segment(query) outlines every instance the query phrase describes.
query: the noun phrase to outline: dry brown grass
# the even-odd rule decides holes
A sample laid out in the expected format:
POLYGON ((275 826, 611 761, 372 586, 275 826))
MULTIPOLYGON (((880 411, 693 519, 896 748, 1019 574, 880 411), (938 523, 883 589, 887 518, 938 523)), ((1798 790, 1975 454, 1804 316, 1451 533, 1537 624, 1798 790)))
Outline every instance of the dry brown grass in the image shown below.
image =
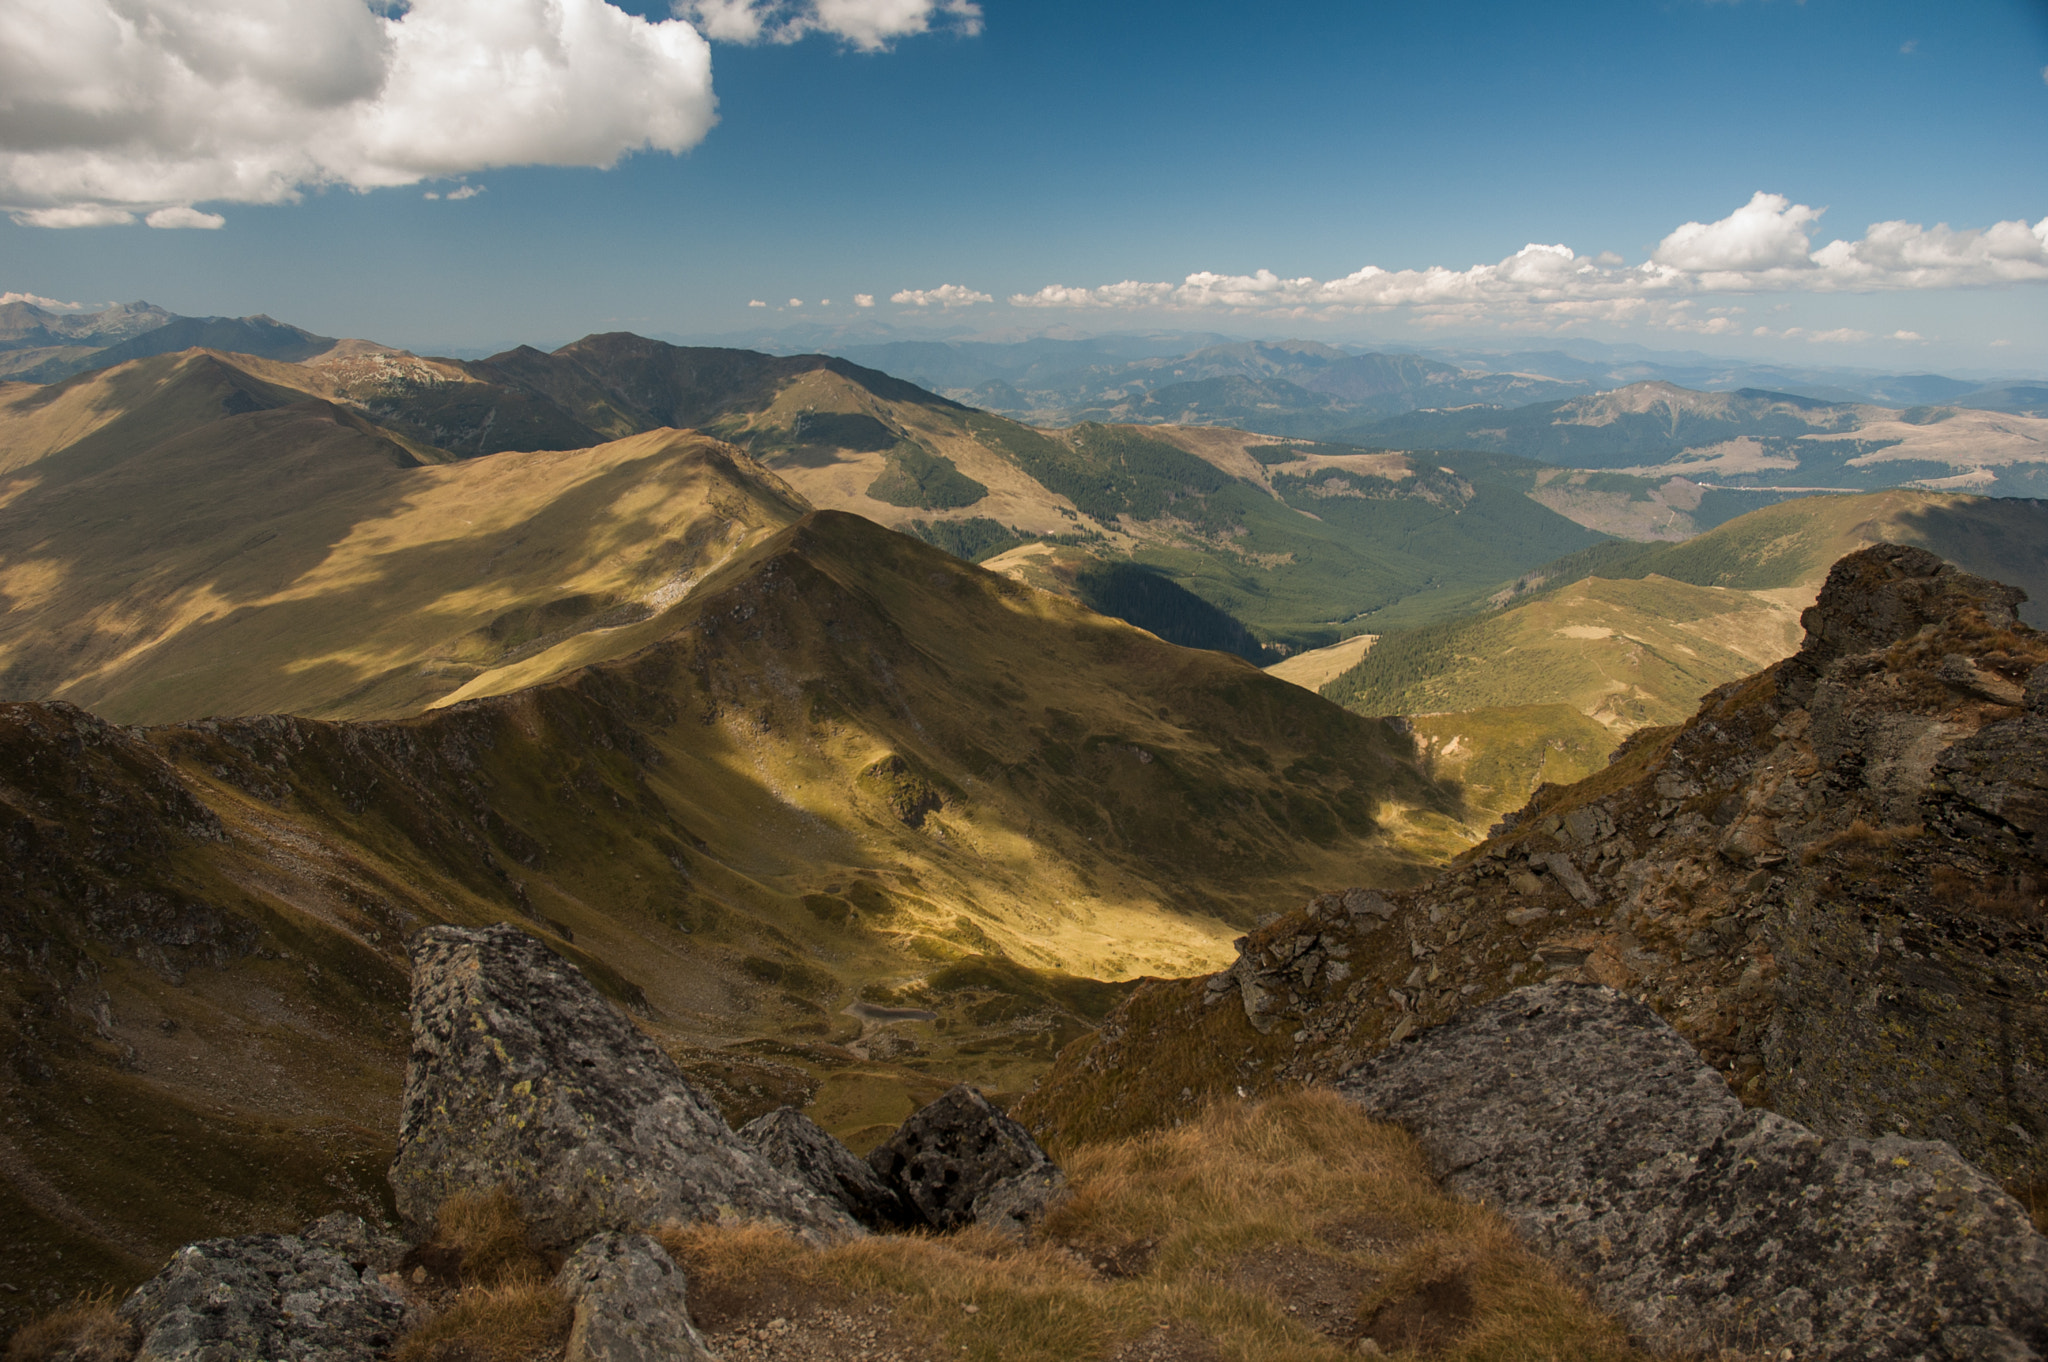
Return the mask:
POLYGON ((1028 1247, 979 1229, 950 1236, 878 1236, 817 1251, 762 1227, 668 1226, 659 1235, 695 1282, 728 1287, 767 1277, 833 1292, 886 1299, 901 1317, 935 1335, 947 1353, 982 1362, 1091 1362, 1164 1323, 1199 1335, 1230 1362, 1336 1362, 1379 1312, 1453 1279, 1469 1302, 1431 1356, 1473 1362, 1637 1362, 1623 1329, 1524 1247, 1497 1215, 1436 1189, 1412 1139, 1326 1092, 1306 1091, 1260 1103, 1218 1101, 1180 1127, 1073 1150, 1066 1163, 1074 1192, 1028 1247), (1348 1291, 1356 1307, 1332 1334, 1314 1330, 1250 1269, 1274 1262, 1302 1264, 1348 1291), (1373 1227, 1369 1242, 1343 1232, 1362 1223, 1373 1227))
POLYGON ((553 1265, 531 1245, 525 1221, 514 1199, 504 1188, 498 1188, 486 1193, 462 1193, 445 1201, 438 1212, 432 1246, 458 1254, 459 1272, 465 1286, 496 1287, 550 1276, 553 1265))
POLYGON ((6 1362, 48 1362, 61 1357, 67 1362, 128 1362, 137 1342, 133 1328, 115 1312, 112 1292, 81 1300, 68 1307, 29 1323, 14 1334, 5 1353, 6 1362))
POLYGON ((450 1198, 439 1207, 433 1238, 411 1255, 423 1268, 456 1278, 460 1288, 402 1341, 393 1362, 520 1362, 561 1344, 571 1325, 571 1309, 552 1281, 556 1263, 532 1245, 527 1225, 511 1195, 502 1188, 483 1194, 466 1193, 450 1198))
POLYGON ((560 1344, 567 1335, 572 1314, 563 1296, 546 1279, 509 1282, 498 1286, 465 1288, 452 1305, 410 1333, 394 1355, 394 1362, 519 1362, 560 1344))

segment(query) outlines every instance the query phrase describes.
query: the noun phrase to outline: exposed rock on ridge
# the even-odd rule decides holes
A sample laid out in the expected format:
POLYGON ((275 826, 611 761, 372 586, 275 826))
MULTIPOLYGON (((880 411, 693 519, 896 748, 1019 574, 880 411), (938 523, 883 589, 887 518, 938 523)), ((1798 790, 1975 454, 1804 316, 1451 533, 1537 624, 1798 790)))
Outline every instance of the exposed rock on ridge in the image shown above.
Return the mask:
POLYGON ((963 1083, 908 1118, 897 1132, 870 1153, 869 1163, 884 1180, 900 1188, 930 1225, 949 1231, 974 1222, 1021 1233, 1064 1189, 1064 1180, 1027 1129, 995 1107, 980 1093, 963 1083))
POLYGON ((1646 1002, 1695 1045, 1746 1104, 1767 1106, 1827 1136, 1941 1138, 2041 1209, 2048 1203, 2048 849, 2038 840, 2048 805, 2048 638, 2015 620, 2015 590, 1959 571, 1920 549, 1881 544, 1838 562, 1807 619, 1810 643, 1795 657, 1709 695, 1688 725, 1637 734, 1606 770, 1570 788, 1545 787, 1510 825, 1421 890, 1329 894, 1243 938, 1234 968, 1209 980, 1153 985, 1130 998, 1094 1040, 1074 1047, 1019 1113, 1048 1135, 1112 1135, 1173 1106, 1145 1077, 1168 1072, 1187 1098, 1335 1076, 1398 1042, 1531 981, 1601 982, 1646 1002), (1216 1056, 1194 1069, 1180 1057, 1194 1043, 1216 1056))
POLYGON ((738 1134, 769 1162, 870 1229, 910 1228, 925 1224, 924 1216, 897 1185, 884 1181, 874 1169, 794 1107, 783 1106, 746 1124, 738 1134))
POLYGON ((217 1359, 274 1359, 278 1362, 354 1362, 385 1354, 396 1341, 408 1314, 403 1298, 379 1279, 374 1263, 355 1261, 335 1247, 296 1235, 253 1235, 188 1244, 161 1273, 136 1290, 119 1309, 141 1337, 135 1362, 213 1362, 217 1359))
POLYGON ((1696 1346, 1703 1337, 1771 1351, 1789 1347, 1808 1362, 2017 1359, 2048 1355, 2048 1246, 2013 1200, 1944 1143, 1899 1138, 1826 1140, 1770 1111, 1746 1110, 1696 1051, 1647 1008, 1601 986, 1545 984, 1521 989, 1372 1059, 1337 1086, 1374 1114, 1414 1129, 1449 1188, 1499 1208, 1534 1242, 1568 1262, 1640 1337, 1674 1346, 1696 1346))
POLYGON ((399 1210, 415 1225, 429 1225, 442 1201, 455 1194, 508 1187, 540 1242, 566 1247, 599 1232, 674 1220, 760 1218, 818 1240, 861 1231, 842 1211, 788 1178, 743 1143, 662 1050, 601 998, 582 976, 539 941, 509 924, 480 929, 438 927, 422 932, 413 945, 412 1055, 408 1068, 398 1153, 389 1174, 399 1210))

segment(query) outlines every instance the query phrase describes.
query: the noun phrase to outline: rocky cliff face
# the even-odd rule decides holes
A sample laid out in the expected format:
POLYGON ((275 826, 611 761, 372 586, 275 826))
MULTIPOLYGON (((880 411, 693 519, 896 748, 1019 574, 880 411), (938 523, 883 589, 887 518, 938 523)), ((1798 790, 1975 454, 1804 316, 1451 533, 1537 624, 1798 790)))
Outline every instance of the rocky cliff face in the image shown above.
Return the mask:
POLYGON ((1712 693, 1688 725, 1638 735, 1605 771, 1567 789, 1545 787, 1509 825, 1420 891, 1330 893, 1244 937, 1233 969, 1205 980, 1152 985, 1128 1001, 1097 1038, 1073 1046, 1020 1114, 1054 1140, 1146 1123, 1209 1092, 1328 1077, 1530 981, 1602 983, 1647 1003, 1696 1046, 1746 1104, 1769 1107, 1826 1135, 1942 1139, 2039 1207, 2048 1188, 2048 838, 2048 638, 2015 621, 2017 591, 1961 572, 1918 549, 1883 544, 1841 560, 1806 619, 1807 643, 1793 659, 1712 693), (1194 1035, 1215 1057, 1197 1068, 1177 1057, 1194 1035))

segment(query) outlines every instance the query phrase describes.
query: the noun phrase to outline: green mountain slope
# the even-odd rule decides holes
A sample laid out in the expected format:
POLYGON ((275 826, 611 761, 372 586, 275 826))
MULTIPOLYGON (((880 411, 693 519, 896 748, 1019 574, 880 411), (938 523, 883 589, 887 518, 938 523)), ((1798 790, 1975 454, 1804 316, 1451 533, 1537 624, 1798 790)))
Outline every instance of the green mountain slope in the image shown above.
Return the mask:
MULTIPOLYGON (((657 613, 720 560, 809 509, 776 477, 728 447, 686 432, 660 431, 584 451, 500 455, 484 461, 428 464, 352 409, 264 384, 202 352, 111 371, 148 389, 125 413, 39 459, 0 477, 0 694, 21 698, 64 698, 125 722, 169 721, 219 713, 401 714, 424 708, 480 676, 577 633, 610 631, 657 613)), ((61 391, 33 418, 68 432, 94 411, 61 391)))
POLYGON ((1765 508, 1680 544, 1605 544, 1558 561, 1496 593, 1492 606, 1457 620, 1383 635, 1357 665, 1321 688, 1324 695, 1361 713, 1416 715, 1423 751, 1440 756, 1454 738, 1501 769, 1484 777, 1439 762, 1436 773, 1469 783, 1463 795, 1474 810, 1500 814, 1520 806, 1539 782, 1564 780, 1546 762, 1584 765, 1639 727, 1683 722, 1708 690, 1788 656, 1801 639, 1800 612, 1811 603, 1831 563, 1850 551, 1877 542, 1916 543, 1978 574, 2020 585, 2033 599, 2020 610, 2030 622, 2048 622, 2048 502, 1889 492, 1869 495, 1802 499, 1765 508))
POLYGON ((535 658, 556 679, 397 720, 340 723, 278 716, 126 730, 62 705, 0 704, 0 1048, 12 1073, 0 1221, 28 1305, 96 1281, 136 1280, 185 1239, 298 1224, 335 1204, 378 1205, 405 1057, 405 938, 425 922, 518 920, 574 959, 716 1093, 736 1120, 791 1099, 857 1143, 960 1077, 1014 1093, 1121 994, 1108 980, 1215 968, 1237 933, 1331 878, 1418 879, 1417 838, 1450 848, 1457 802, 1416 767, 1408 739, 1221 654, 1186 651, 843 513, 817 512, 745 548, 663 615, 627 629, 632 650, 579 671, 535 658), (855 1003, 925 1007, 931 1020, 875 1021, 855 1003))
MULTIPOLYGON (((235 443, 233 419, 299 406, 395 446, 421 465, 579 448, 676 427, 692 427, 742 448, 810 504, 851 511, 949 547, 1046 539, 1090 544, 1106 560, 1137 560, 1242 621, 1262 640, 1314 646, 1360 626, 1354 621, 1400 604, 1416 619, 1440 613, 1445 593, 1473 592, 1600 538, 1529 496, 1549 469, 1496 455, 1374 455, 1211 428, 1085 425, 1049 433, 966 408, 845 360, 680 347, 614 334, 592 337, 549 355, 525 349, 473 364, 431 360, 346 341, 306 365, 202 351, 144 359, 48 386, 0 388, 0 469, 34 470, 33 486, 46 493, 57 477, 74 478, 186 439, 235 443)), ((285 464, 297 454, 270 439, 285 464)))
POLYGON ((1417 411, 1348 429, 1336 437, 1378 447, 1415 445, 1493 450, 1569 467, 1620 470, 1661 478, 1678 474, 1727 486, 1854 490, 1913 484, 1939 490, 2026 496, 2048 491, 2048 420, 2014 411, 1983 410, 1955 404, 1892 408, 1752 389, 1700 393, 1665 382, 1646 382, 1586 396, 1520 407, 1417 411))

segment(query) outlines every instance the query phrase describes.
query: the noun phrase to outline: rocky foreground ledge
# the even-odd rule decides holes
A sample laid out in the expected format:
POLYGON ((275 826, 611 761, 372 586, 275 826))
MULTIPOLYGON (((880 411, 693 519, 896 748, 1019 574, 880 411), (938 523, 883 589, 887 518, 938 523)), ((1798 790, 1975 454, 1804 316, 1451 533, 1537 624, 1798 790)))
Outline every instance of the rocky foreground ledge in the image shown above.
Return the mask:
MULTIPOLYGON (((1650 1346, 1835 1362, 2021 1362, 2048 1357, 2048 1245, 2015 1202, 1944 1143, 1897 1138, 1825 1140, 1785 1117, 1744 1108, 1698 1051, 1647 1007, 1600 985, 1553 983, 1523 988, 1357 1066, 1335 1089, 1373 1115, 1413 1130, 1448 1188, 1496 1207, 1650 1346)), ((691 1320, 685 1275, 647 1228, 676 1220, 751 1219, 818 1239, 981 1225, 1025 1236, 1063 1190, 1063 1178, 1025 1129, 964 1086, 931 1103, 863 1161, 792 1108, 734 1132, 661 1053, 570 966, 516 927, 434 928, 415 942, 414 1049, 400 1153, 390 1172, 416 1241, 430 1233, 440 1197, 508 1190, 537 1237, 560 1248, 554 1287, 575 1313, 566 1362, 708 1362, 711 1356, 691 1320)), ((253 1235, 189 1245, 119 1307, 120 1338, 101 1340, 74 1362, 352 1362, 389 1356, 421 1316, 406 1275, 408 1240, 337 1213, 294 1235, 253 1235)))
POLYGON ((968 1087, 957 1087, 912 1116, 864 1162, 793 1108, 771 1113, 736 1134, 670 1058, 549 947, 509 923, 481 929, 435 926, 413 940, 412 1047, 391 1184, 404 1222, 405 1238, 335 1213, 294 1234, 248 1235, 190 1244, 118 1306, 113 1333, 63 1355, 70 1362, 359 1362, 388 1356, 421 1315, 401 1266, 433 1233, 438 1212, 451 1198, 509 1193, 536 1246, 557 1251, 554 1285, 575 1312, 565 1362, 698 1362, 711 1358, 689 1317, 685 1275, 646 1229, 679 1222, 742 1221, 771 1224, 818 1244, 885 1230, 949 1230, 975 1224, 1022 1236, 1064 1192, 1064 1177, 1026 1130, 968 1087))
POLYGON ((2048 1245, 2017 1202, 1945 1143, 1896 1137, 1826 1139, 1775 1112, 1744 1108, 1698 1051, 1646 1006, 1596 984, 1545 984, 1520 989, 1365 1063, 1336 1085, 1341 1093, 1417 1134, 1446 1186, 1501 1210, 1531 1242, 1571 1268, 1644 1342, 1681 1349, 1713 1342, 1811 1362, 2016 1362, 2048 1356, 2048 1245))

